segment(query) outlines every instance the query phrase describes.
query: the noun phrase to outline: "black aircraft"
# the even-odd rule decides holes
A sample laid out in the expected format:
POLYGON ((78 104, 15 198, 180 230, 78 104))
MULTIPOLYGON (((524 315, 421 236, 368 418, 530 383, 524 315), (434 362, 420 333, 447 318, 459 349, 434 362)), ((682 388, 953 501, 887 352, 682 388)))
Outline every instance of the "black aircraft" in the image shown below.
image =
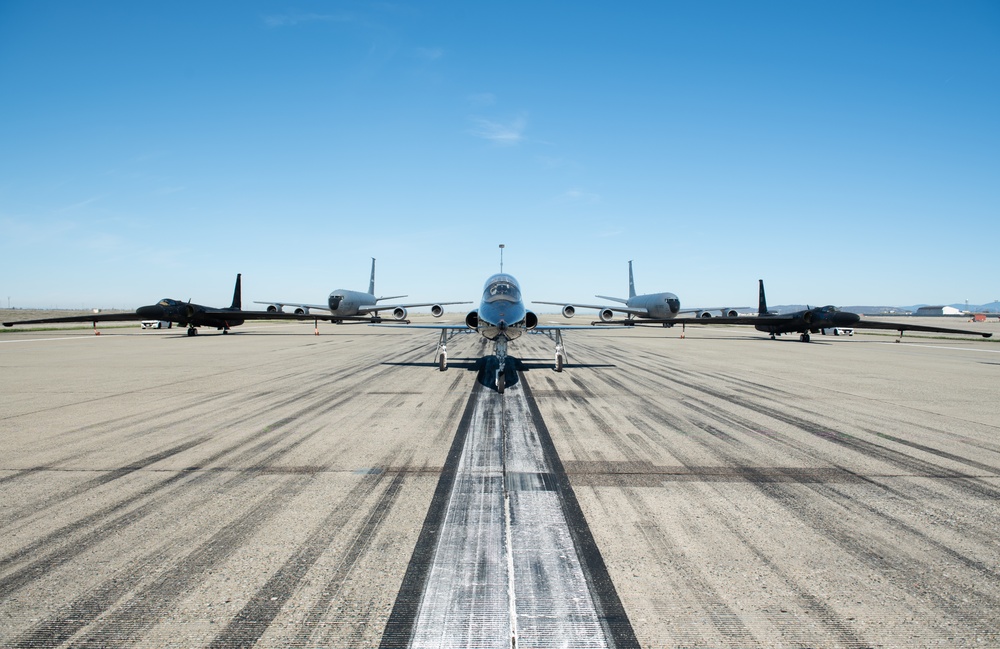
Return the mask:
MULTIPOLYGON (((785 333, 799 333, 800 342, 810 342, 810 333, 816 333, 829 328, 898 330, 901 337, 904 331, 914 331, 971 335, 980 335, 986 338, 991 337, 993 333, 905 323, 866 320, 856 313, 840 310, 831 305, 812 308, 788 314, 780 315, 767 309, 763 281, 759 279, 759 307, 757 316, 746 316, 703 318, 675 318, 667 320, 644 320, 642 324, 662 324, 669 327, 674 324, 723 325, 753 325, 756 330, 770 334, 771 339, 785 333)), ((612 324, 635 325, 639 323, 632 319, 612 324)))
POLYGON ((2 323, 7 327, 18 325, 79 322, 93 322, 96 330, 96 322, 117 321, 137 321, 152 320, 167 321, 188 327, 187 334, 192 337, 198 333, 197 327, 212 327, 227 333, 231 327, 238 326, 249 320, 350 320, 368 322, 377 321, 370 317, 351 317, 310 314, 306 315, 260 311, 241 311, 241 274, 237 274, 232 305, 226 308, 216 308, 168 298, 163 299, 153 305, 141 306, 133 313, 82 315, 7 322, 2 323))

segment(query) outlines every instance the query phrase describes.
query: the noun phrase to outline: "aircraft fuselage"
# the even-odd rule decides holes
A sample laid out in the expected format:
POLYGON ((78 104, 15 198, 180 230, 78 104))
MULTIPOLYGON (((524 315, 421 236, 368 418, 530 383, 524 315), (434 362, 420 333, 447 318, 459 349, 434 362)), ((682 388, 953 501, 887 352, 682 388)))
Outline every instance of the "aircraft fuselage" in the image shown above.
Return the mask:
MULTIPOLYGON (((333 315, 344 316, 351 316, 358 315, 361 307, 365 306, 376 305, 377 298, 372 294, 344 289, 337 289, 330 293, 328 300, 328 306, 333 315)), ((366 308, 365 313, 369 312, 366 308)))
POLYGON ((639 317, 658 319, 668 319, 676 317, 680 309, 680 301, 677 295, 668 292, 651 294, 639 295, 629 298, 626 303, 630 309, 645 309, 648 314, 639 317))
POLYGON ((480 306, 477 313, 477 331, 489 340, 503 339, 508 341, 516 339, 527 329, 537 324, 537 318, 525 308, 517 280, 509 274, 500 273, 492 276, 486 282, 480 306))

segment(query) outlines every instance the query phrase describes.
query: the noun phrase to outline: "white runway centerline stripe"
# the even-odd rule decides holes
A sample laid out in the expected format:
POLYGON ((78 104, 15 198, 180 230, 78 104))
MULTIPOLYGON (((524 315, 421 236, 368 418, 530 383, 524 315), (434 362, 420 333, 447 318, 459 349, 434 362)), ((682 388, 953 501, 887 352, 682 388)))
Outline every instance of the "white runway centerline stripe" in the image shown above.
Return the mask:
POLYGON ((551 468, 545 458, 520 382, 513 384, 502 396, 491 390, 481 390, 474 411, 411 638, 411 648, 510 647, 516 635, 516 647, 609 647, 570 532, 551 468))

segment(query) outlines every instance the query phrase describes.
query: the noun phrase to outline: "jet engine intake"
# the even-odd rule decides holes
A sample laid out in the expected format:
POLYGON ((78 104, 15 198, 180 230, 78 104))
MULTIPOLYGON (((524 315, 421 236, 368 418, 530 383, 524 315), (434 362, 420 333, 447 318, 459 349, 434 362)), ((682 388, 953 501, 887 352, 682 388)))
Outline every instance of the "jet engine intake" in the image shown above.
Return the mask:
POLYGON ((293 312, 297 315, 308 315, 310 310, 306 307, 296 307, 293 312))
POLYGON ((708 311, 704 311, 699 314, 698 317, 703 318, 711 318, 712 314, 708 311))
POLYGON ((188 303, 185 307, 185 313, 186 317, 190 320, 195 314, 195 307, 188 303))
POLYGON ((468 328, 476 330, 478 329, 479 319, 477 310, 473 310, 468 313, 465 319, 465 322, 468 328))
POLYGON ((274 313, 282 311, 281 310, 279 306, 274 304, 273 304, 266 306, 266 311, 270 313, 274 313))
POLYGON ((575 314, 576 308, 572 305, 567 305, 562 308, 562 313, 565 318, 572 318, 575 314))
POLYGON ((733 309, 724 309, 722 314, 726 317, 737 317, 739 314, 737 310, 733 309))
POLYGON ((531 311, 527 311, 525 315, 525 328, 530 330, 535 328, 538 324, 538 316, 531 311))
POLYGON ((392 310, 392 317, 396 320, 404 320, 407 315, 407 310, 402 307, 397 307, 392 310))
POLYGON ((435 304, 431 306, 430 311, 433 317, 441 317, 444 312, 443 306, 435 304))
POLYGON ((607 322, 611 321, 614 317, 614 313, 612 309, 606 308, 599 311, 598 318, 603 322, 607 322))

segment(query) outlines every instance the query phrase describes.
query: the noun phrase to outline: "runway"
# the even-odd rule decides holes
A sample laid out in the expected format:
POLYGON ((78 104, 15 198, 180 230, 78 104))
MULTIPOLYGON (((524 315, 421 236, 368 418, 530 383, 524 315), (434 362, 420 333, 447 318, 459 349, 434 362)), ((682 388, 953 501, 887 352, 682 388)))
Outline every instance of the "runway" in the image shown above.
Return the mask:
POLYGON ((470 630, 487 646, 515 637, 518 646, 821 647, 1000 646, 1000 545, 995 531, 1000 491, 999 345, 970 339, 856 334, 853 338, 815 336, 809 345, 734 328, 620 330, 566 334, 567 371, 553 373, 550 340, 526 335, 510 348, 519 370, 503 397, 491 390, 482 374, 485 345, 473 335, 458 336, 449 343, 449 371, 436 371, 434 332, 326 325, 316 337, 311 324, 243 327, 228 336, 153 330, 6 332, 0 337, 0 499, 0 646, 273 647, 472 646, 470 630))

